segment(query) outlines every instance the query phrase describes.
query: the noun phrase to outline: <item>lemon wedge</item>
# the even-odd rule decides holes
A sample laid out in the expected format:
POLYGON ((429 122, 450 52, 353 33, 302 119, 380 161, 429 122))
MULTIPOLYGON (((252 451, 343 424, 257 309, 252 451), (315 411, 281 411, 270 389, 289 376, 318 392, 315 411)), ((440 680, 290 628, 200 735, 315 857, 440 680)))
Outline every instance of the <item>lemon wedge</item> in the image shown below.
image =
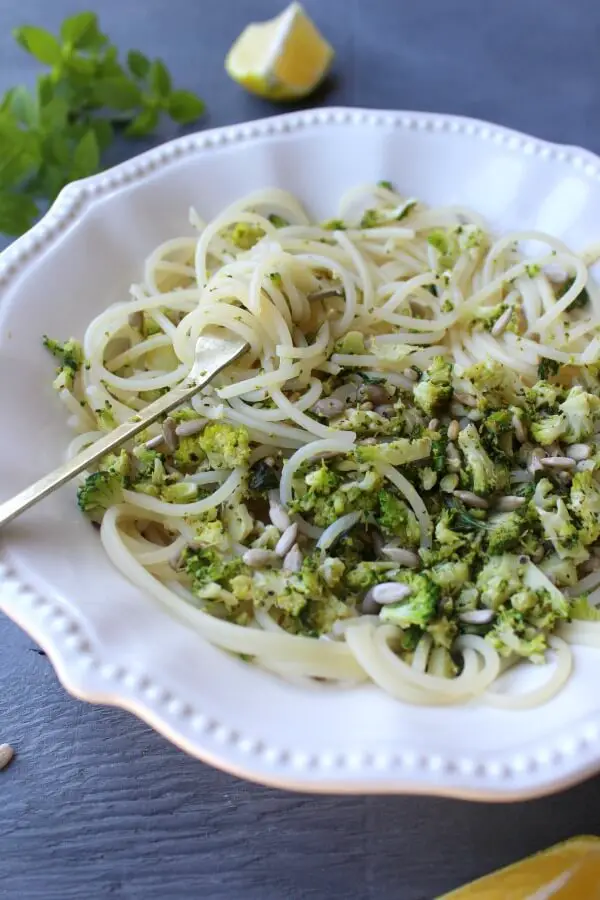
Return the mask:
POLYGON ((251 24, 244 29, 231 48, 226 58, 225 67, 231 78, 249 91, 270 100, 290 100, 304 98, 315 89, 325 76, 331 64, 334 54, 333 48, 322 36, 299 3, 293 1, 279 16, 264 22, 251 24))

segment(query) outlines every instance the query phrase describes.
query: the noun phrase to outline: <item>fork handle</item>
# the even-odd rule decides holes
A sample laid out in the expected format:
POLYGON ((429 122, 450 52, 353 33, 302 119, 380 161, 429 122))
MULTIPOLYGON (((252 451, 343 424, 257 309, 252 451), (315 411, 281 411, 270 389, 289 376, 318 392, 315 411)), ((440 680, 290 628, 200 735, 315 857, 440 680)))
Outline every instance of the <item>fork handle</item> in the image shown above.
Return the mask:
POLYGON ((192 397, 213 378, 222 368, 233 360, 229 357, 224 363, 222 357, 217 366, 207 368, 200 379, 192 382, 188 379, 170 390, 166 394, 147 406, 138 414, 80 452, 67 462, 29 486, 15 496, 0 504, 0 528, 29 508, 62 486, 108 453, 118 448, 152 424, 163 415, 171 411, 192 397))

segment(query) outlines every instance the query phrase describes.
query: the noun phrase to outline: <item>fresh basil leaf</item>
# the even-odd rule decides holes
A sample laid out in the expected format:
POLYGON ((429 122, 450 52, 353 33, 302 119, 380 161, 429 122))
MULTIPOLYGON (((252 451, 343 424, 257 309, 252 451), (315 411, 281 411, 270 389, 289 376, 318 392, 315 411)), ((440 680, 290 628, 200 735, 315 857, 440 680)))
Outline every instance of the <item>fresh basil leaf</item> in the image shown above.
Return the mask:
POLYGON ((61 47, 54 35, 42 28, 31 26, 24 26, 14 30, 13 34, 17 42, 28 52, 41 62, 50 65, 54 65, 61 61, 61 47))
POLYGON ((130 71, 134 76, 140 79, 144 79, 147 77, 150 70, 150 61, 142 52, 135 50, 130 50, 127 56, 127 64, 130 71))
POLYGON ((49 103, 54 95, 55 85, 50 75, 40 75, 37 80, 37 97, 39 106, 41 107, 49 103))
POLYGON ((70 44, 76 48, 86 48, 97 46, 97 42, 100 35, 96 13, 94 13, 88 11, 79 13, 65 19, 62 24, 60 30, 60 36, 63 42, 70 44))
POLYGON ((0 231, 11 236, 18 236, 30 228, 38 214, 38 209, 33 199, 27 195, 21 194, 12 194, 0 193, 0 231))
POLYGON ((16 186, 39 167, 41 160, 41 153, 39 140, 34 133, 21 130, 14 124, 3 119, 0 122, 0 189, 16 186))
POLYGON ((165 65, 160 59, 156 59, 151 63, 149 73, 149 82, 151 90, 158 96, 164 98, 168 97, 171 91, 171 77, 165 65))
POLYGON ((176 90, 170 94, 168 104, 168 112, 171 118, 176 122, 183 125, 188 124, 196 120, 204 112, 205 106, 202 100, 193 93, 185 90, 176 90))
POLYGON ((69 105, 66 99, 57 95, 41 107, 39 117, 41 130, 48 132, 53 131, 59 131, 66 125, 69 113, 69 105))
POLYGON ((102 80, 97 83, 94 88, 95 97, 103 104, 114 109, 121 110, 130 110, 136 107, 140 104, 142 95, 138 86, 125 77, 110 77, 102 80))
POLYGON ((150 134, 156 127, 158 123, 160 115, 158 110, 154 108, 146 108, 139 113, 132 121, 126 129, 125 134, 132 137, 141 137, 150 134))
POLYGON ((96 136, 97 143, 100 151, 101 152, 107 149, 114 139, 114 130, 110 122, 106 119, 97 118, 89 122, 89 127, 92 128, 96 136))
POLYGON ((99 149, 97 139, 94 130, 90 129, 84 135, 76 146, 73 155, 73 162, 71 174, 71 178, 83 178, 95 173, 99 167, 99 149))
POLYGON ((97 64, 96 60, 80 55, 72 55, 68 60, 67 64, 68 68, 82 75, 89 76, 95 75, 97 68, 97 64))
POLYGON ((26 126, 32 128, 37 126, 39 119, 39 109, 37 100, 25 86, 18 86, 11 91, 10 107, 17 121, 26 126))

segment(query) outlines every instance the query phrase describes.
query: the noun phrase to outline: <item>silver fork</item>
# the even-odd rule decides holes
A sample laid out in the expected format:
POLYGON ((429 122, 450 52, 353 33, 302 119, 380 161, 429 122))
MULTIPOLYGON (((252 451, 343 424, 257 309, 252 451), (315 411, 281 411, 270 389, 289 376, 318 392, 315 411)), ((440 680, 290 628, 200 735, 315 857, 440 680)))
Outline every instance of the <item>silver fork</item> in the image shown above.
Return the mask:
POLYGON ((223 336, 204 332, 196 343, 194 363, 189 375, 186 379, 167 393, 106 435, 83 450, 70 460, 23 490, 12 498, 0 504, 0 527, 5 525, 26 510, 62 486, 88 467, 138 434, 161 417, 191 398, 223 369, 241 356, 250 347, 244 340, 234 335, 223 336))

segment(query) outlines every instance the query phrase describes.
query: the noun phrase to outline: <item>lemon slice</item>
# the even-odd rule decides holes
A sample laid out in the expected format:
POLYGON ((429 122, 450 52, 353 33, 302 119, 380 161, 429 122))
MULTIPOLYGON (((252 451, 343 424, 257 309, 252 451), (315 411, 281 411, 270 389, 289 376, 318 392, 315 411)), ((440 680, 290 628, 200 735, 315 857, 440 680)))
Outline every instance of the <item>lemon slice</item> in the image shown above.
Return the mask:
POLYGON ((291 100, 305 97, 315 89, 328 71, 334 55, 333 49, 320 33, 299 3, 293 2, 278 16, 265 22, 250 24, 235 41, 226 58, 225 67, 232 79, 253 93, 271 100, 291 100))

